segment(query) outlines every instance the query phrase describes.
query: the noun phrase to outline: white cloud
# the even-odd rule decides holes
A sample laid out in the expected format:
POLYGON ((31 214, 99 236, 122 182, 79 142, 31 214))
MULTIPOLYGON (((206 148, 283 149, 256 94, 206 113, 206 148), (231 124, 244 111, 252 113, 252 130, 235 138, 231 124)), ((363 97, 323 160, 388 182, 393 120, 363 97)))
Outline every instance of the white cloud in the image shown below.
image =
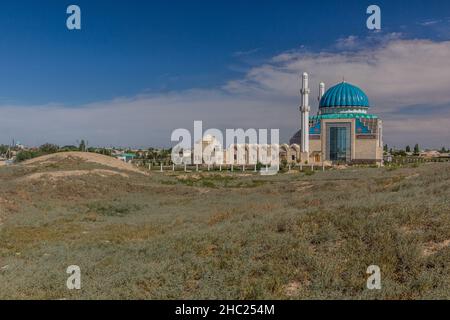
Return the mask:
POLYGON ((450 59, 450 41, 437 43, 425 40, 395 40, 385 46, 375 49, 369 48, 349 53, 297 53, 283 54, 274 58, 274 63, 263 65, 248 72, 246 79, 233 82, 232 90, 245 92, 264 89, 281 94, 296 95, 298 90, 298 75, 303 71, 308 71, 316 83, 323 80, 329 85, 341 81, 342 77, 360 86, 369 94, 372 104, 382 105, 384 111, 390 111, 405 105, 425 103, 436 104, 450 101, 450 68, 447 63, 450 59))
MULTIPOLYGON (((371 46, 356 51, 340 53, 321 52, 317 53, 303 51, 284 53, 273 58, 271 62, 247 72, 246 78, 229 83, 227 89, 237 92, 252 92, 256 95, 262 91, 266 94, 276 94, 286 97, 298 96, 299 76, 304 70, 311 74, 313 98, 318 95, 318 82, 323 81, 329 86, 341 81, 343 76, 348 81, 361 87, 368 95, 373 107, 371 111, 378 114, 385 119, 386 140, 398 145, 420 141, 425 144, 437 146, 441 144, 449 143, 450 135, 449 126, 444 123, 450 124, 450 48, 450 41, 438 42, 427 40, 402 40, 395 34, 375 48, 371 46), (419 114, 416 112, 412 113, 404 106, 416 106, 420 104, 425 111, 419 114), (430 107, 444 104, 444 108, 434 109, 430 107)), ((356 37, 350 39, 353 44, 357 41, 356 37)))
POLYGON ((231 95, 221 90, 191 90, 159 95, 144 95, 132 98, 123 98, 90 104, 75 108, 69 108, 62 106, 6 106, 0 107, 0 142, 7 143, 13 138, 29 145, 37 145, 47 142, 62 144, 74 144, 77 139, 88 139, 91 145, 138 146, 170 146, 170 137, 173 130, 181 127, 193 130, 193 120, 202 120, 206 129, 213 127, 223 129, 237 126, 246 127, 277 128, 288 125, 295 128, 295 121, 276 121, 280 111, 275 108, 277 101, 263 101, 257 98, 231 95))
POLYGON ((339 38, 336 42, 336 47, 339 49, 345 49, 343 50, 349 49, 353 49, 357 48, 359 42, 359 38, 357 36, 351 35, 350 36, 343 38, 339 38))
MULTIPOLYGON (((281 140, 287 141, 299 126, 298 104, 299 100, 299 75, 304 71, 310 72, 313 97, 317 96, 318 82, 323 80, 328 87, 340 81, 344 75, 346 80, 359 86, 367 93, 373 106, 372 112, 381 115, 385 124, 385 141, 398 146, 418 142, 424 145, 437 147, 450 142, 450 101, 450 41, 436 42, 425 40, 401 40, 394 34, 376 45, 345 52, 312 52, 304 49, 294 50, 277 55, 264 64, 249 70, 243 78, 228 82, 221 88, 206 90, 191 90, 162 94, 138 96, 94 103, 73 108, 55 105, 43 106, 0 106, 0 142, 7 142, 13 137, 29 144, 38 144, 48 141, 63 144, 73 143, 80 138, 90 139, 91 144, 106 145, 131 145, 135 146, 170 145, 170 134, 173 129, 181 127, 191 129, 194 120, 203 120, 205 127, 230 128, 242 127, 271 128, 281 128, 281 140), (420 108, 430 111, 416 112, 420 108)), ((353 38, 353 42, 366 40, 353 38)), ((317 103, 313 98, 313 110, 317 103)))
POLYGON ((251 55, 258 52, 262 48, 253 48, 255 49, 251 49, 242 51, 237 51, 233 53, 233 56, 236 57, 246 56, 251 55))
POLYGON ((433 20, 428 20, 418 23, 422 26, 429 26, 437 24, 443 21, 439 19, 435 19, 433 20))

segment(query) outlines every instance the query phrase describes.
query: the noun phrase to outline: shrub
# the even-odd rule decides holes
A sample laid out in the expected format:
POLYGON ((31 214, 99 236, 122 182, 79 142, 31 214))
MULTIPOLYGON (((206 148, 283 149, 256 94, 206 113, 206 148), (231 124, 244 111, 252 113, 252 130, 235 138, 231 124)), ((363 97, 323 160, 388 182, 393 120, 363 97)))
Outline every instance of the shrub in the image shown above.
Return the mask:
POLYGON ((47 143, 42 145, 39 148, 40 151, 44 154, 56 153, 59 149, 59 146, 58 146, 54 144, 47 143))
POLYGON ((43 154, 41 153, 43 152, 37 151, 26 150, 22 150, 18 152, 15 159, 15 162, 20 162, 37 157, 43 154))

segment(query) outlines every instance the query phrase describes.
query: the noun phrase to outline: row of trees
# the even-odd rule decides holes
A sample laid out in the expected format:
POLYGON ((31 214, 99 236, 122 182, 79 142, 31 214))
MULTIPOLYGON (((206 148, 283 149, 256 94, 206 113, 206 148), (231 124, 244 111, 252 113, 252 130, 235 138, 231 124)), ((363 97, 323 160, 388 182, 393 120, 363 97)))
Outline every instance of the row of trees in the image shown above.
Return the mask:
POLYGON ((148 148, 150 149, 144 151, 142 150, 138 151, 136 155, 136 159, 144 160, 159 161, 165 161, 171 158, 171 155, 172 149, 164 149, 148 148))
POLYGON ((55 144, 46 143, 37 148, 21 150, 17 150, 15 161, 19 162, 40 156, 54 153, 59 152, 76 151, 91 152, 95 152, 107 155, 111 155, 111 150, 103 148, 87 148, 84 140, 81 140, 79 146, 72 145, 68 145, 61 147, 55 144))
MULTIPOLYGON (((83 140, 81 140, 78 146, 72 145, 68 145, 60 147, 55 144, 47 143, 37 148, 22 150, 16 150, 16 162, 20 162, 29 159, 48 154, 59 152, 76 151, 97 153, 109 156, 112 156, 113 148, 101 148, 87 147, 87 143, 83 140)), ((129 149, 124 151, 126 153, 130 153, 135 154, 136 159, 146 162, 162 162, 170 161, 172 149, 162 149, 150 148, 146 150, 133 151, 129 149)), ((12 148, 8 146, 0 146, 0 154, 4 154, 12 148)))
POLYGON ((17 162, 19 162, 33 158, 43 155, 57 152, 59 150, 59 146, 58 146, 54 144, 47 143, 35 149, 23 150, 21 150, 17 152, 15 160, 17 162))
MULTIPOLYGON (((408 152, 409 153, 413 152, 414 155, 419 155, 420 153, 420 148, 418 144, 415 144, 413 150, 408 144, 403 151, 403 149, 395 149, 389 148, 387 144, 385 144, 383 149, 385 153, 389 153, 393 155, 395 155, 406 156, 408 152)), ((450 152, 449 149, 444 148, 446 147, 442 147, 440 151, 442 153, 446 153, 450 152)))
MULTIPOLYGON (((387 144, 385 144, 383 150, 384 148, 384 152, 388 152, 392 154, 393 152, 398 151, 411 152, 411 148, 408 144, 404 150, 400 149, 395 149, 394 151, 391 147, 390 149, 387 144)), ((414 148, 414 152, 415 154, 419 154, 420 153, 420 149, 418 144, 415 144, 414 148)))

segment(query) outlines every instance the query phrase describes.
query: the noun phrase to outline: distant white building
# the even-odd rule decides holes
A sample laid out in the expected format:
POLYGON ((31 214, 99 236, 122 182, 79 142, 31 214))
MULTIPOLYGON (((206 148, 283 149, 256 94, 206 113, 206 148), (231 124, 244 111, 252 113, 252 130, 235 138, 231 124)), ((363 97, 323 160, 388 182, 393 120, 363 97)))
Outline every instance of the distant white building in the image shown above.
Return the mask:
POLYGON ((431 151, 424 151, 419 154, 420 157, 427 158, 434 158, 441 157, 442 155, 439 151, 433 150, 429 150, 431 151))
POLYGON ((120 153, 122 154, 114 155, 114 157, 124 162, 128 163, 132 161, 135 157, 135 154, 127 153, 120 153))
POLYGON ((18 140, 15 145, 15 147, 22 150, 25 149, 25 145, 21 144, 20 140, 19 142, 18 140))

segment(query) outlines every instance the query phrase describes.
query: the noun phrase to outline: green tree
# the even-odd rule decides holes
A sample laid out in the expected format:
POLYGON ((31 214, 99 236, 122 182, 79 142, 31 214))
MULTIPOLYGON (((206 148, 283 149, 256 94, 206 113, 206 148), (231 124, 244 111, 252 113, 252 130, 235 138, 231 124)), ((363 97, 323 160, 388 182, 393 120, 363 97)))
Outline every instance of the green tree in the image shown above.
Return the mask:
POLYGON ((147 154, 147 159, 154 161, 155 161, 156 156, 156 152, 154 148, 149 148, 147 154))
POLYGON ((407 145, 405 151, 407 152, 411 152, 411 149, 409 145, 407 145))
POLYGON ((15 162, 19 162, 34 158, 39 156, 42 155, 42 152, 40 151, 22 150, 18 152, 15 159, 15 162))
POLYGON ((0 155, 6 155, 7 151, 8 153, 9 147, 10 146, 5 145, 1 144, 3 145, 0 145, 0 155))
POLYGON ((420 149, 418 144, 415 144, 414 148, 414 152, 415 154, 419 154, 420 153, 420 149))
POLYGON ((80 149, 76 146, 72 145, 66 145, 62 147, 59 149, 62 151, 77 151, 80 149))
POLYGON ((97 149, 96 152, 104 155, 111 156, 111 150, 106 148, 99 148, 101 149, 97 149))
POLYGON ((56 144, 45 143, 39 147, 39 151, 42 153, 48 154, 57 152, 59 150, 59 146, 55 145, 56 144))

